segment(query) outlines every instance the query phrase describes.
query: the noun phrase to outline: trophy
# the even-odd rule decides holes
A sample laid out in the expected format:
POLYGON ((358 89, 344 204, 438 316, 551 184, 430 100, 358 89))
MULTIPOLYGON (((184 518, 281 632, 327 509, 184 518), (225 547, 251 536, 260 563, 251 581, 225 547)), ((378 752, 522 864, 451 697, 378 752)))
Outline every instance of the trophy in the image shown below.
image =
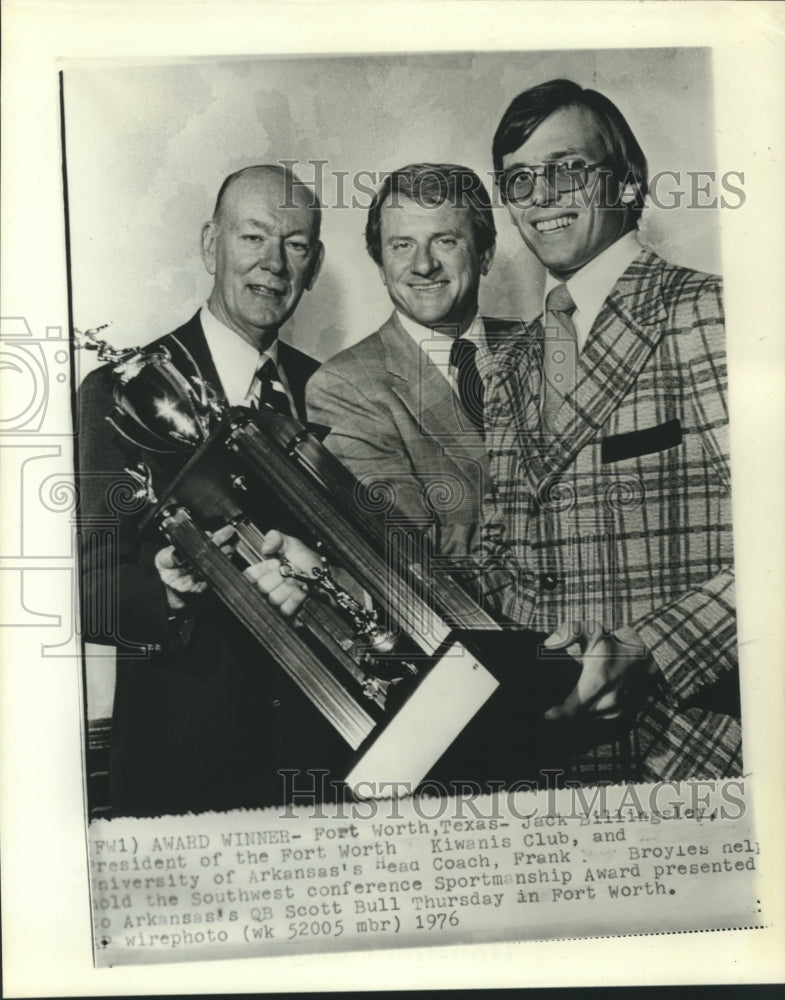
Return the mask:
POLYGON ((449 574, 429 571, 427 529, 398 515, 382 483, 365 488, 325 448, 311 428, 273 410, 229 406, 205 380, 186 349, 115 349, 97 336, 100 328, 78 335, 82 346, 98 351, 98 359, 114 365, 114 411, 106 416, 118 432, 146 450, 184 455, 184 466, 162 492, 145 466, 127 470, 150 507, 139 530, 163 535, 183 559, 262 645, 337 731, 348 749, 341 777, 357 797, 371 797, 377 787, 401 782, 413 790, 432 769, 499 688, 499 665, 513 649, 515 660, 536 658, 542 636, 526 631, 506 635, 449 574), (242 571, 261 560, 265 532, 278 528, 301 539, 321 554, 322 565, 306 576, 284 560, 282 574, 297 577, 309 594, 293 620, 284 619, 242 571), (235 527, 236 545, 229 556, 211 541, 210 533, 228 523, 235 527), (353 594, 344 584, 346 574, 355 584, 353 594), (491 669, 483 645, 497 660, 491 669))

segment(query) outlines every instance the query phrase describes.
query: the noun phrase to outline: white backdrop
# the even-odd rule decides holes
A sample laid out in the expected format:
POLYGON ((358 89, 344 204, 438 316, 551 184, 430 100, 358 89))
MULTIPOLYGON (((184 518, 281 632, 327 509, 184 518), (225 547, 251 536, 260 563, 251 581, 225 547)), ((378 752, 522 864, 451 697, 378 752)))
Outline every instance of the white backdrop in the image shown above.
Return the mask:
MULTIPOLYGON (((415 161, 457 162, 470 166, 490 182, 492 137, 503 111, 517 93, 549 78, 566 77, 607 94, 626 115, 648 158, 652 175, 663 170, 683 171, 682 187, 690 189, 685 171, 715 169, 710 50, 683 49, 431 54, 241 59, 106 67, 66 66, 64 81, 67 161, 75 325, 81 329, 112 321, 107 335, 118 347, 145 342, 182 324, 204 300, 211 285, 197 253, 200 225, 210 216, 219 184, 227 174, 247 164, 292 159, 304 182, 315 178, 314 160, 323 161, 323 198, 329 206, 339 201, 335 171, 348 171, 344 204, 350 200, 350 178, 359 171, 381 172, 415 161)), ((324 218, 325 266, 314 291, 307 295, 282 335, 321 360, 373 331, 390 314, 389 300, 363 244, 368 194, 358 193, 362 207, 328 208, 324 218)), ((482 289, 481 308, 488 314, 526 317, 538 312, 540 269, 498 207, 499 244, 495 264, 482 289)), ((672 210, 649 206, 641 229, 646 242, 672 260, 704 270, 719 271, 718 211, 692 211, 684 205, 672 210)))

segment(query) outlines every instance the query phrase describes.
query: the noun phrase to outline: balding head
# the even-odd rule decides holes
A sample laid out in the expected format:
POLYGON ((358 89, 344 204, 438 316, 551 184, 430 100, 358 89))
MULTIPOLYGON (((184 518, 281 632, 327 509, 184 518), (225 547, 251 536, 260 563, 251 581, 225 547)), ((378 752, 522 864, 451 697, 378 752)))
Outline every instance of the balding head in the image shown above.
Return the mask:
POLYGON ((321 210, 316 196, 287 168, 277 165, 258 165, 245 168, 229 176, 221 186, 212 219, 202 229, 202 255, 206 270, 216 278, 209 301, 210 311, 228 327, 260 349, 266 348, 276 336, 279 328, 294 312, 304 291, 313 287, 324 255, 319 236, 321 210))
POLYGON ((267 184, 272 195, 279 194, 281 206, 288 207, 302 206, 310 208, 314 215, 314 227, 315 239, 319 238, 321 226, 321 204, 316 193, 307 187, 289 168, 279 164, 260 164, 246 167, 227 176, 219 189, 213 213, 213 221, 218 221, 224 202, 232 189, 255 183, 267 184))

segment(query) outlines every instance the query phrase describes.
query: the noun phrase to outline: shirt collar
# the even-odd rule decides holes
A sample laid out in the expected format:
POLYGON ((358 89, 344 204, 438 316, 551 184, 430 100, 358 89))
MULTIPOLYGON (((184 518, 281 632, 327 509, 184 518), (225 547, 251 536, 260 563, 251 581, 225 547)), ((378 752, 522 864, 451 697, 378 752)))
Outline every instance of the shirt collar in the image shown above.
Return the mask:
POLYGON ((215 317, 206 303, 200 311, 200 319, 207 343, 227 400, 232 405, 241 405, 248 399, 254 376, 262 356, 270 357, 278 366, 278 339, 274 339, 267 349, 261 352, 242 337, 215 317))
POLYGON ((401 325, 405 330, 419 346, 429 340, 438 339, 452 340, 453 338, 447 334, 434 330, 429 327, 419 323, 403 313, 399 310, 396 310, 397 317, 401 325))
MULTIPOLYGON (((579 351, 583 347, 590 331, 604 303, 617 281, 641 250, 637 230, 631 230, 585 265, 565 283, 576 306, 573 320, 578 338, 579 351)), ((559 279, 547 273, 544 294, 544 303, 551 289, 561 283, 559 279)))
MULTIPOLYGON (((425 340, 434 339, 446 339, 451 341, 455 338, 450 335, 421 324, 396 309, 397 317, 403 327, 418 344, 425 340)), ((461 335, 465 338, 475 340, 484 332, 484 325, 479 312, 475 317, 467 330, 461 335)))
MULTIPOLYGON (((450 335, 420 324, 396 309, 397 317, 402 327, 412 338, 429 359, 448 380, 452 382, 449 372, 449 364, 450 348, 455 338, 450 335)), ((483 319, 478 312, 467 330, 461 335, 463 339, 470 340, 479 345, 483 343, 485 333, 483 319)))

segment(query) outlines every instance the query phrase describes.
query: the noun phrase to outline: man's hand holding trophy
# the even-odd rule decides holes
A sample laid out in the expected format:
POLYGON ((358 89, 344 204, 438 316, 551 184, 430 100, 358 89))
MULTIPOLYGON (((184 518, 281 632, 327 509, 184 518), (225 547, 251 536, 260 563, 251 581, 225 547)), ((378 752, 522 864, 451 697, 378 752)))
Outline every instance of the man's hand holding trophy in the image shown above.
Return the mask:
POLYGON ((373 796, 380 785, 416 788, 499 688, 498 667, 511 658, 492 644, 493 671, 479 637, 515 640, 515 653, 533 660, 540 637, 535 633, 506 634, 448 573, 431 571, 428 527, 401 519, 383 490, 369 498, 363 488, 302 423, 272 410, 228 406, 209 385, 188 353, 152 348, 117 350, 90 331, 79 336, 83 344, 114 365, 113 412, 105 416, 120 434, 152 457, 186 453, 188 459, 159 497, 151 470, 144 462, 125 469, 147 511, 139 523, 140 538, 166 537, 154 560, 174 616, 194 610, 201 599, 217 598, 235 615, 338 732, 349 748, 339 776, 355 795, 373 796))

